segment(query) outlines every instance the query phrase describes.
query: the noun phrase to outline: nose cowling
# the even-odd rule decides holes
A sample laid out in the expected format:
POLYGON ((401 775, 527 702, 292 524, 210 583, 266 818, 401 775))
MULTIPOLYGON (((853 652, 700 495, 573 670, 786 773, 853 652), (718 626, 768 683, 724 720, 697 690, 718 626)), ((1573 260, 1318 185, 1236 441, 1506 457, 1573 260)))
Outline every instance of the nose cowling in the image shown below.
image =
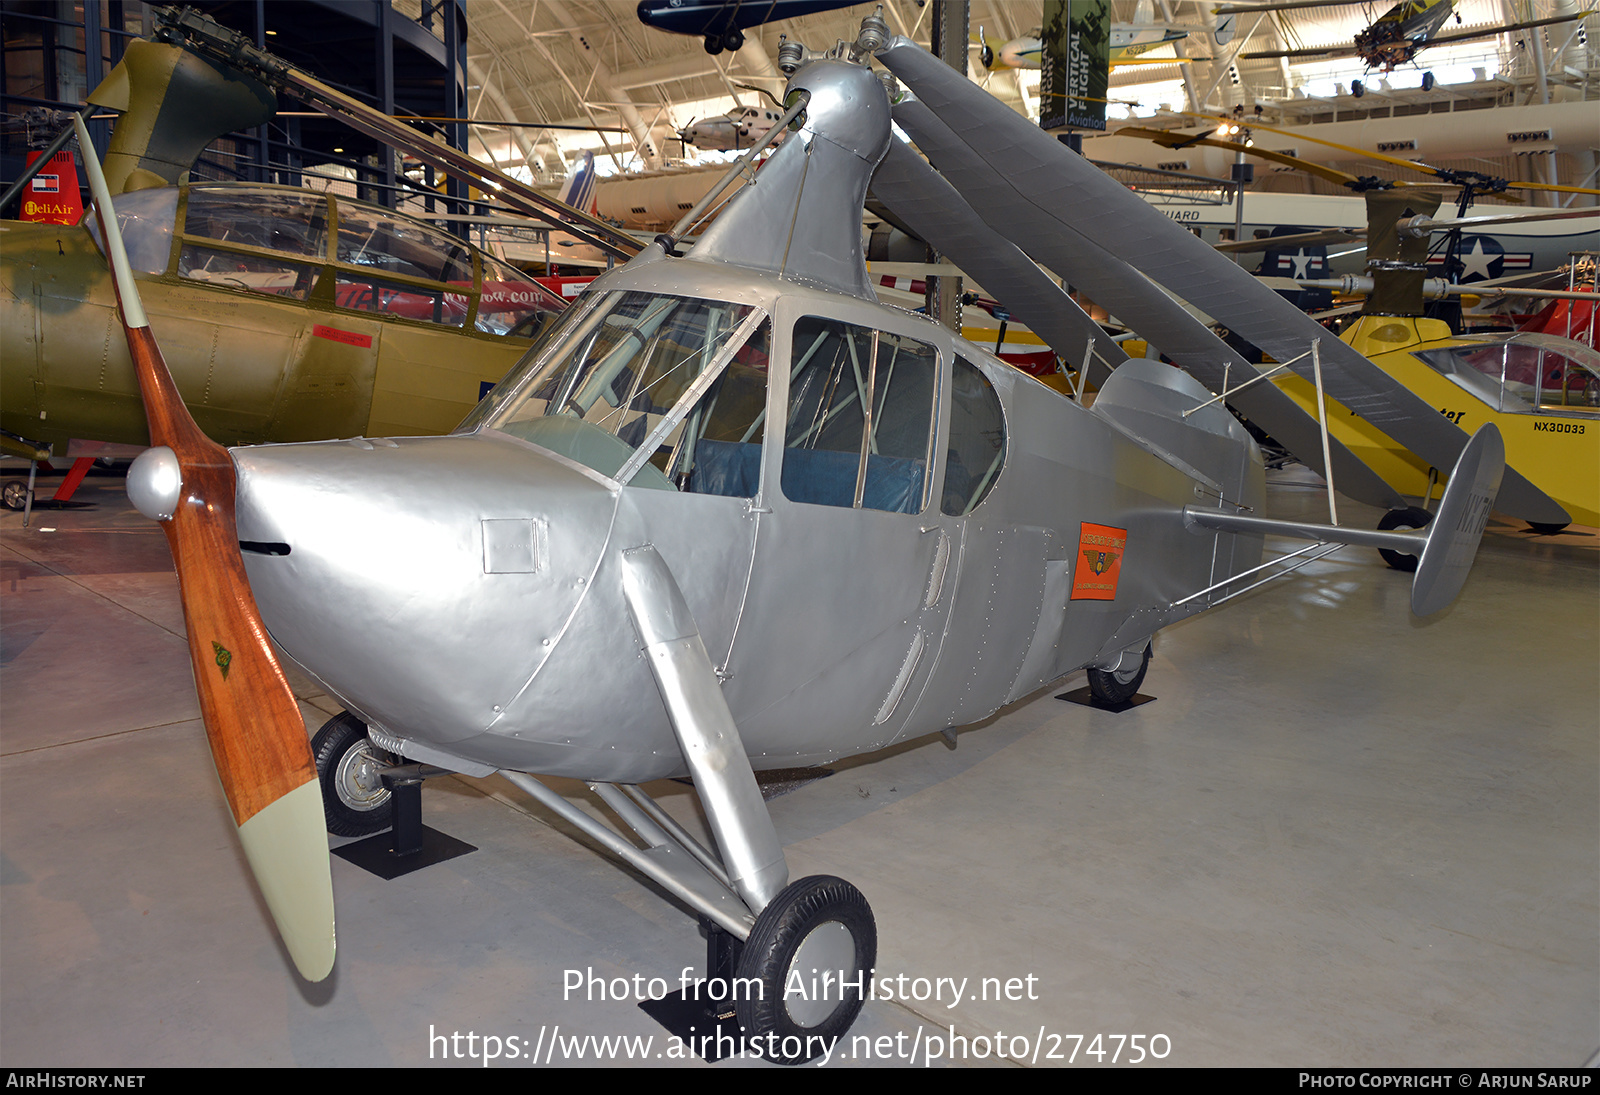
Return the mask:
POLYGON ((483 733, 547 659, 593 579, 613 522, 617 497, 604 483, 512 440, 474 436, 262 446, 232 450, 238 474, 237 522, 251 585, 271 636, 284 652, 347 706, 394 734, 446 743, 483 733))

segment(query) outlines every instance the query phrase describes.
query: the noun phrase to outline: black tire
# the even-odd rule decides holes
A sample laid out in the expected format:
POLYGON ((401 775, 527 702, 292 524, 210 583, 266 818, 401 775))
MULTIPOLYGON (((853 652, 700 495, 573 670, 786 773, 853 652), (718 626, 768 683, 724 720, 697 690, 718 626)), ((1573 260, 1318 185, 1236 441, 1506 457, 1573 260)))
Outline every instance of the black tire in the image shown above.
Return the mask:
POLYGON ((721 42, 724 48, 732 53, 738 51, 744 43, 745 37, 740 29, 735 27, 730 27, 722 36, 721 42))
POLYGON ((1362 82, 1353 79, 1350 86, 1352 96, 1358 98, 1363 97, 1365 93, 1365 88, 1362 82))
POLYGON ((723 46, 721 36, 707 36, 704 40, 704 48, 706 53, 712 56, 716 56, 723 52, 723 46))
POLYGON ((5 482, 0 498, 3 498, 3 503, 6 508, 17 511, 21 511, 25 508, 28 491, 25 481, 12 479, 5 482))
POLYGON ((368 836, 389 828, 392 823, 392 795, 373 770, 374 766, 389 766, 399 763, 399 758, 374 746, 368 738, 366 725, 352 713, 345 712, 327 721, 313 738, 312 747, 320 784, 328 832, 335 835, 350 837, 368 836))
POLYGON ((1424 73, 1421 83, 1421 89, 1425 92, 1431 91, 1436 84, 1436 79, 1432 71, 1424 73))
POLYGON ((1087 670, 1088 681, 1092 696, 1101 703, 1114 704, 1126 702, 1136 695, 1145 677, 1152 655, 1152 646, 1147 643, 1139 667, 1131 672, 1107 672, 1092 667, 1087 670))
POLYGON ((736 971, 744 986, 759 984, 759 993, 741 991, 734 1007, 745 1040, 759 1039, 760 1053, 779 1063, 797 1065, 815 1058, 848 1030, 862 1007, 864 991, 876 962, 876 925, 865 897, 850 883, 832 876, 809 876, 790 884, 760 913, 743 948, 736 971), (807 994, 804 1000, 784 995, 792 974, 798 974, 807 994), (820 991, 812 998, 813 989, 824 990, 823 970, 831 973, 833 993, 820 991), (837 992, 840 969, 850 985, 837 992), (809 968, 798 967, 797 960, 805 960, 809 968))
POLYGON ((1541 522, 1528 522, 1530 528, 1535 534, 1543 536, 1555 535, 1568 528, 1568 524, 1545 523, 1541 522))
MULTIPOLYGON (((1380 520, 1377 527, 1384 531, 1420 529, 1426 527, 1434 517, 1426 510, 1416 507, 1390 509, 1380 520)), ((1412 573, 1417 570, 1420 560, 1416 555, 1379 548, 1379 554, 1387 565, 1401 572, 1412 573)))

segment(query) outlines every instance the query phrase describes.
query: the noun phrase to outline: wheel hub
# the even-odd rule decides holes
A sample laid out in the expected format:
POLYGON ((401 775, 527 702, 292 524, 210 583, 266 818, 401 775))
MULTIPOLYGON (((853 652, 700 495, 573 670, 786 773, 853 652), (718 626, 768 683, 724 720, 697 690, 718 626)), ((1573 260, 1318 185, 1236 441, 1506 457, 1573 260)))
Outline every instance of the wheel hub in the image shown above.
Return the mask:
POLYGON ((815 1027, 825 1021, 846 998, 846 989, 840 985, 841 978, 853 978, 868 971, 857 970, 855 940, 848 928, 838 921, 829 921, 815 927, 801 943, 790 962, 783 986, 783 1005, 793 1023, 803 1028, 815 1027), (791 995, 788 989, 804 986, 804 996, 797 992, 791 995))
POLYGON ((334 783, 340 801, 350 809, 365 812, 379 808, 389 800, 391 792, 384 784, 381 775, 384 766, 373 754, 373 746, 364 740, 360 745, 348 751, 338 764, 334 783))

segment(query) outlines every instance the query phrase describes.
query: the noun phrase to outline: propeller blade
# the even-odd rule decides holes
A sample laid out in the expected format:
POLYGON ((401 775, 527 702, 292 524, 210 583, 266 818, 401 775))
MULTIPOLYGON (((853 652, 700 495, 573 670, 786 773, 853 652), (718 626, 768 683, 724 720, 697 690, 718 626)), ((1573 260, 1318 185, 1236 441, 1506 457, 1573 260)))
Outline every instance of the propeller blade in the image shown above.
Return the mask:
POLYGON ((296 967, 309 980, 322 980, 332 969, 335 946, 331 876, 320 790, 303 719, 269 641, 242 564, 234 515, 236 473, 228 451, 205 436, 185 408, 145 316, 100 166, 81 118, 75 122, 128 341, 146 410, 153 446, 130 472, 130 493, 148 515, 152 505, 166 532, 177 572, 198 696, 213 758, 251 868, 296 967))

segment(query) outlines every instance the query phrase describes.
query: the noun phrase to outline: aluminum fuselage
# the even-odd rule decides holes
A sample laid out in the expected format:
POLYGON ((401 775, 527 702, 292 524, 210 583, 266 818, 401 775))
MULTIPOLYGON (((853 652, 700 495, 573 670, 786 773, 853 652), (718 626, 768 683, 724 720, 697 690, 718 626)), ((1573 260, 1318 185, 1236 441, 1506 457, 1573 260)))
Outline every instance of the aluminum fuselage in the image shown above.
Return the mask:
POLYGON ((1218 493, 1257 507, 1263 491, 1259 453, 1226 412, 1214 405, 1183 423, 1172 408, 1200 403, 1206 394, 1178 370, 1149 361, 1092 411, 1058 395, 925 318, 747 269, 683 259, 636 262, 595 283, 592 294, 628 289, 736 302, 759 307, 774 323, 767 420, 785 419, 791 326, 802 316, 823 316, 916 339, 937 348, 939 377, 930 503, 914 514, 791 502, 778 486, 783 447, 773 433, 761 454, 760 490, 750 499, 621 484, 562 455, 493 429, 436 438, 267 446, 238 450, 240 539, 286 545, 289 554, 246 554, 249 577, 275 641, 295 661, 406 756, 471 771, 502 768, 630 784, 683 772, 683 760, 627 611, 618 570, 622 551, 651 543, 674 572, 723 684, 723 692, 756 769, 812 765, 983 718, 1005 703, 1085 665, 1109 663, 1177 616, 1170 603, 1259 561, 1261 538, 1188 531, 1181 510, 1218 493), (952 363, 957 354, 984 371, 1005 409, 1006 454, 992 490, 965 516, 940 513, 952 363), (1127 531, 1114 600, 1071 599, 1085 521, 1127 531), (502 548, 505 529, 530 529, 527 548, 502 548))

